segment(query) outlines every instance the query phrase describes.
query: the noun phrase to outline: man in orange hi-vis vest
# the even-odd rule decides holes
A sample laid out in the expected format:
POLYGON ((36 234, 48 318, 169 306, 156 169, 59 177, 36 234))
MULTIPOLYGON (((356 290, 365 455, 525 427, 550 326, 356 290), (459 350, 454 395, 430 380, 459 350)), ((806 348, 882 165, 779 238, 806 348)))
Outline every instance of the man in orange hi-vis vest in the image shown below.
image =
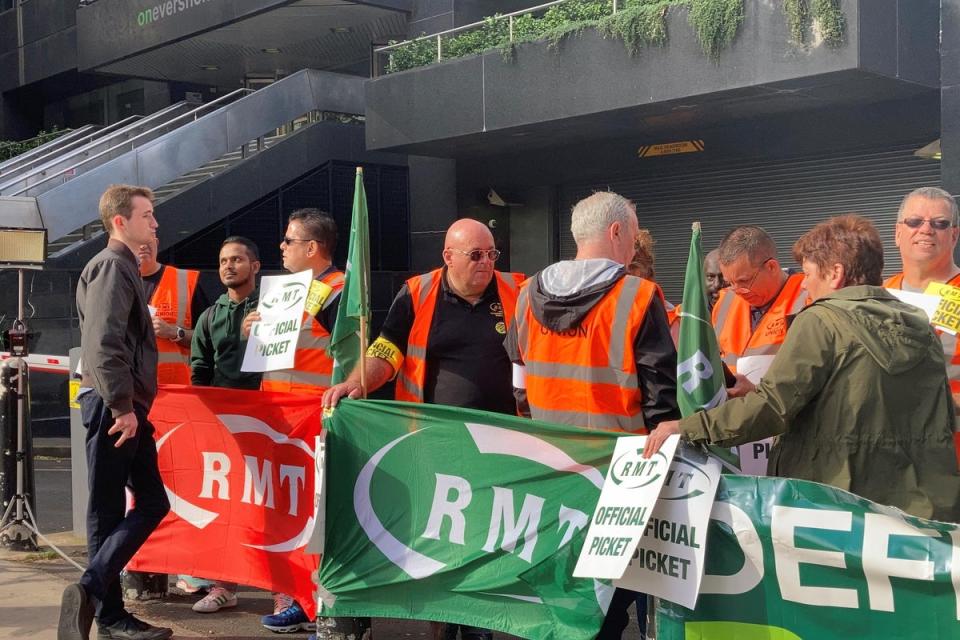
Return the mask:
MULTIPOLYGON (((516 414, 510 379, 511 366, 502 342, 512 316, 523 274, 499 272, 493 268, 500 255, 490 231, 483 223, 470 219, 460 219, 448 229, 442 255, 445 266, 408 280, 394 299, 378 338, 369 347, 365 360, 368 392, 376 390, 396 376, 395 397, 399 400, 440 404, 516 414)), ((435 640, 455 640, 459 626, 462 640, 489 640, 493 636, 489 630, 452 624, 432 623, 431 638, 435 640)), ((359 370, 354 370, 343 383, 330 388, 324 396, 324 407, 334 407, 343 396, 355 398, 361 395, 359 370)))
MULTIPOLYGON (((960 288, 960 270, 954 258, 954 253, 960 234, 960 218, 956 201, 948 192, 936 187, 921 187, 907 194, 901 202, 898 213, 895 235, 895 241, 902 259, 903 271, 887 279, 883 284, 887 288, 923 293, 930 283, 943 283, 960 288)), ((960 342, 957 335, 935 328, 943 347, 947 368, 947 373, 955 406, 960 410, 960 342)), ((954 424, 954 439, 957 456, 960 461, 960 424, 954 424)))
POLYGON ((190 384, 190 350, 195 320, 210 304, 198 283, 199 271, 175 268, 158 262, 158 241, 155 237, 151 242, 141 245, 138 251, 139 266, 145 292, 152 316, 158 351, 158 384, 190 384))
MULTIPOLYGON (((723 362, 736 377, 736 384, 728 390, 728 397, 739 397, 752 390, 769 368, 786 337, 790 317, 805 307, 808 296, 802 286, 803 274, 785 272, 778 261, 776 244, 765 230, 756 226, 742 226, 734 229, 722 240, 718 248, 720 269, 729 286, 721 291, 712 311, 712 318, 723 362)), ((743 472, 754 475, 765 475, 772 438, 761 442, 741 445, 739 451, 743 472)))
MULTIPOLYGON (((539 420, 641 434, 665 420, 676 419, 680 414, 676 398, 677 360, 662 296, 654 282, 626 274, 625 267, 633 258, 639 229, 635 206, 628 200, 612 192, 598 192, 574 205, 570 230, 577 245, 577 258, 552 264, 529 280, 522 289, 505 345, 513 363, 513 384, 520 413, 539 420)), ((616 589, 597 640, 619 640, 629 621, 627 608, 638 595, 633 591, 616 589)), ((642 636, 645 632, 645 615, 638 610, 642 636)), ((638 607, 646 601, 641 594, 638 607)))
MULTIPOLYGON (((278 391, 322 395, 331 384, 333 360, 327 352, 331 332, 335 323, 340 296, 344 282, 344 275, 332 262, 337 240, 337 228, 332 216, 318 209, 308 208, 295 211, 290 215, 286 232, 280 246, 284 268, 292 274, 311 269, 313 276, 295 353, 295 363, 292 369, 264 372, 261 388, 266 391, 278 391)), ((253 311, 245 318, 242 329, 244 336, 248 336, 252 322, 260 320, 259 312, 253 311)))

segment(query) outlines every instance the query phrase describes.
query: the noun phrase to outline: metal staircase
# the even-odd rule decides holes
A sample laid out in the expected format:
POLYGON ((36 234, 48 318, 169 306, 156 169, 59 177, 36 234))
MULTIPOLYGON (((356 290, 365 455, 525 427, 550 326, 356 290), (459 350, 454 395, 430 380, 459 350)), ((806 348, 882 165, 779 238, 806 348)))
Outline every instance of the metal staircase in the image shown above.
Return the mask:
MULTIPOLYGON (((18 172, 0 177, 0 218, 3 214, 5 197, 14 200, 31 199, 48 231, 51 259, 66 257, 97 236, 97 205, 100 196, 109 184, 122 183, 145 185, 157 190, 162 203, 258 156, 299 132, 293 123, 310 123, 317 112, 363 114, 363 78, 305 69, 256 91, 241 89, 204 105, 180 103, 120 127, 72 147, 34 158, 34 164, 21 158, 18 172), (291 133, 276 137, 277 130, 291 133)), ((177 234, 174 226, 161 224, 160 234, 177 234)), ((191 226, 203 220, 191 220, 191 226)))

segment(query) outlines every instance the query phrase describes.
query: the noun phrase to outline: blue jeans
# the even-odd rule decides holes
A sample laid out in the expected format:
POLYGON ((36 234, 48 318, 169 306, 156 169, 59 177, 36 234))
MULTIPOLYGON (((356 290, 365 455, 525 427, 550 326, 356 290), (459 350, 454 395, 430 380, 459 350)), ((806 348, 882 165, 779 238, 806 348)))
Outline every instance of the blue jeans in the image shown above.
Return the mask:
POLYGON ((89 565, 79 582, 97 601, 97 621, 102 626, 112 625, 127 616, 123 605, 120 572, 165 516, 170 507, 158 468, 154 431, 142 407, 135 408, 138 425, 137 434, 118 448, 113 446, 120 435, 107 433, 114 422, 110 411, 95 390, 80 395, 81 417, 86 431, 89 495, 87 518, 88 551, 89 565), (136 505, 127 513, 125 488, 129 485, 133 492, 136 505))

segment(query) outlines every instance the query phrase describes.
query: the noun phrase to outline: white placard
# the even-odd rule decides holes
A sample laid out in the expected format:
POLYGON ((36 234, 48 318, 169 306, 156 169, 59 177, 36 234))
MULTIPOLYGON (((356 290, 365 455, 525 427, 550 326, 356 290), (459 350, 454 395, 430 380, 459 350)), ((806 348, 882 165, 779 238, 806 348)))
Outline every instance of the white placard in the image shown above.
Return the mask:
POLYGON ((659 451, 648 459, 641 457, 648 436, 631 436, 618 438, 612 460, 573 575, 577 577, 587 577, 616 579, 622 576, 643 534, 669 470, 672 458, 679 442, 679 436, 675 435, 668 438, 659 451))
POLYGON ((707 529, 721 471, 720 462, 689 446, 681 446, 673 460, 664 485, 642 538, 622 578, 614 582, 614 586, 639 591, 668 600, 691 609, 696 605, 705 564, 707 529))
MULTIPOLYGON (((887 292, 904 302, 919 308, 925 312, 929 320, 932 320, 938 307, 942 300, 941 296, 896 289, 886 289, 887 292)), ((956 336, 956 333, 950 329, 937 324, 937 329, 956 336)))
POLYGON ((294 366, 295 353, 305 305, 312 278, 312 270, 306 270, 298 273, 280 276, 264 276, 261 280, 261 291, 257 310, 261 316, 261 320, 252 324, 241 369, 245 372, 262 372, 289 369, 294 366))
MULTIPOLYGON (((773 441, 773 437, 737 446, 742 474, 748 475, 763 476, 767 475, 769 454, 773 441)), ((744 375, 753 385, 758 385, 763 377, 769 369, 776 355, 758 355, 756 356, 746 356, 738 358, 736 363, 737 373, 744 375)))

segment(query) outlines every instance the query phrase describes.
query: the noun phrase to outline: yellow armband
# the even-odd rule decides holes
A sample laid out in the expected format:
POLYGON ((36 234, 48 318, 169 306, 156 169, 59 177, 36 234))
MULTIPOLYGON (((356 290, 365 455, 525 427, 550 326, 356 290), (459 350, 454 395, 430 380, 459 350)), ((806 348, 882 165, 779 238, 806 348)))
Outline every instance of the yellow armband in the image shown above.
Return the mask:
POLYGON ((311 316, 315 316, 320 310, 325 302, 333 291, 332 287, 318 280, 314 280, 311 284, 307 295, 307 299, 305 305, 305 311, 311 316))
POLYGON ((366 354, 369 357, 375 357, 387 361, 394 370, 395 373, 398 372, 403 361, 404 357, 400 349, 390 341, 380 336, 368 348, 366 354))

